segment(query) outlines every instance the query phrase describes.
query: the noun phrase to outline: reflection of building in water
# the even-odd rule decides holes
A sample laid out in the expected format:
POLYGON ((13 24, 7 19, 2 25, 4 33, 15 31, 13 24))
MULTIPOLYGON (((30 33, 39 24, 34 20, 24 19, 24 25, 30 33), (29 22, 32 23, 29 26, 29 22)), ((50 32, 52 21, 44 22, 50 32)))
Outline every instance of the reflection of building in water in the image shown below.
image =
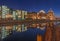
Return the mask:
MULTIPOLYGON (((49 10, 47 13, 44 10, 41 10, 39 12, 28 12, 23 10, 13 10, 8 8, 7 6, 0 6, 0 19, 4 19, 10 21, 10 20, 19 20, 19 21, 26 20, 26 21, 30 21, 30 20, 42 20, 42 21, 45 21, 45 20, 55 20, 54 12, 52 11, 52 9, 49 10)), ((56 37, 56 41, 59 41, 59 35, 60 35, 59 33, 59 30, 60 28, 58 27, 54 28, 53 25, 54 24, 53 22, 47 22, 47 23, 39 23, 39 24, 36 23, 36 24, 28 24, 27 26, 26 24, 22 24, 22 25, 16 25, 16 24, 15 25, 11 25, 11 26, 2 26, 0 27, 1 31, 0 31, 0 34, 2 34, 2 38, 6 37, 7 35, 9 35, 9 33, 11 33, 12 29, 13 31, 15 30, 20 32, 26 31, 29 27, 33 27, 33 28, 39 28, 39 29, 44 30, 46 28, 46 35, 45 35, 45 41, 51 41, 54 38, 55 39, 53 36, 53 35, 57 35, 55 36, 56 37), (53 33, 54 32, 54 29, 55 29, 55 33, 53 33), (57 30, 57 29, 59 29, 57 30), (53 38, 52 37, 53 37, 53 38)), ((39 39, 41 38, 38 38, 38 40, 37 41, 40 41, 39 39)), ((1 38, 1 35, 0 35, 1 38)), ((13 24, 13 23, 12 23, 13 24)), ((39 36, 38 36, 39 37, 39 36)), ((41 41, 42 41, 42 40, 41 41)))
MULTIPOLYGON (((60 37, 59 33, 60 33, 59 31, 60 27, 59 29, 60 26, 56 25, 58 26, 54 26, 54 24, 55 23, 51 22, 47 24, 46 32, 44 41, 60 41, 60 37)), ((50 20, 54 20, 55 19, 53 15, 54 15, 52 10, 51 9, 48 13, 50 14, 48 15, 50 19, 50 20)), ((60 25, 60 24, 59 23, 59 25, 60 25)))
POLYGON ((55 27, 55 39, 56 41, 60 41, 60 24, 57 24, 55 27))
POLYGON ((2 26, 1 30, 3 31, 1 31, 2 37, 2 38, 7 37, 5 36, 9 35, 10 32, 11 34, 12 26, 2 26))
POLYGON ((14 31, 17 31, 22 32, 27 30, 27 27, 23 24, 24 25, 20 25, 8 26, 4 26, 0 27, 0 28, 2 31, 1 32, 2 36, 1 37, 3 38, 10 34, 11 33, 14 31), (12 32, 11 32, 11 31, 12 31, 12 32))
POLYGON ((37 37, 37 41, 42 41, 43 40, 41 35, 38 34, 37 37))
POLYGON ((45 41, 60 41, 60 24, 58 24, 56 25, 51 27, 47 27, 45 37, 45 41))
MULTIPOLYGON (((15 10, 11 9, 6 6, 0 6, 0 19, 4 19, 9 21, 14 20, 24 20, 26 15, 27 15, 27 11, 21 10, 15 10)), ((2 38, 6 37, 12 30, 21 31, 19 32, 26 31, 27 30, 26 26, 24 24, 22 25, 16 25, 12 26, 14 25, 10 26, 1 26, 0 30, 1 29, 0 33, 1 32, 0 34, 2 34, 2 38)), ((12 24, 13 24, 13 23, 12 22, 12 24)))
MULTIPOLYGON (((35 19, 39 19, 44 21, 45 20, 55 20, 54 12, 53 12, 51 8, 48 12, 47 14, 44 10, 39 11, 38 13, 34 12, 31 12, 26 15, 27 20, 29 18, 34 20, 35 19)), ((36 28, 44 29, 47 23, 43 23, 38 25, 36 24, 32 24, 31 27, 38 27, 36 28)), ((51 25, 52 27, 52 22, 50 23, 51 25)), ((29 26, 28 25, 28 27, 29 27, 29 26)))

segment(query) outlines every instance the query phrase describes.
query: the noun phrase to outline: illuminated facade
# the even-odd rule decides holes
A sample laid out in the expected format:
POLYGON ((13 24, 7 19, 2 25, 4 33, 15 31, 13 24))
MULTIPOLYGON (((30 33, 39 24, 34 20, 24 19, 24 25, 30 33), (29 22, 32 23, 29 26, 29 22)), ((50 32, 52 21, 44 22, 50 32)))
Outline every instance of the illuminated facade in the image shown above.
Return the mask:
MULTIPOLYGON (((20 20, 18 21, 27 20, 27 21, 34 20, 44 20, 42 21, 47 20, 56 20, 55 15, 54 17, 54 13, 51 8, 47 13, 43 10, 41 10, 38 12, 29 12, 22 10, 12 10, 6 6, 0 6, 0 19, 4 19, 9 21, 14 20, 20 20)), ((51 41, 53 36, 52 33, 53 35, 52 29, 53 31, 53 22, 48 23, 47 21, 47 23, 43 23, 35 24, 28 25, 24 24, 19 25, 15 24, 16 25, 3 26, 0 27, 1 31, 0 29, 0 36, 3 38, 10 34, 12 30, 13 31, 17 31, 22 32, 27 30, 28 28, 29 27, 38 28, 42 30, 44 30, 46 27, 46 30, 45 41, 51 41)), ((39 36, 37 36, 37 41, 40 41, 41 40, 42 41, 42 36, 37 35, 39 36), (40 37, 40 40, 39 39, 40 37)), ((60 34, 57 34, 58 33, 60 32, 57 32, 57 29, 56 31, 56 35, 58 41, 58 35, 60 34)), ((13 24, 13 23, 12 22, 12 24, 13 24)))
POLYGON ((54 12, 50 9, 47 14, 46 12, 45 14, 45 11, 43 10, 39 11, 38 13, 34 12, 30 12, 30 14, 28 11, 28 16, 27 14, 26 18, 38 19, 44 19, 55 20, 54 12))
MULTIPOLYGON (((26 15, 27 15, 27 11, 21 10, 13 10, 9 8, 6 6, 0 6, 0 19, 9 20, 7 21, 16 20, 24 20, 26 15)), ((26 27, 23 23, 22 25, 15 25, 5 26, 1 26, 0 30, 1 28, 0 32, 0 36, 3 38, 7 36, 8 35, 10 35, 8 34, 12 32, 10 31, 17 31, 22 32, 27 30, 27 25, 26 27)))
POLYGON ((28 12, 28 15, 27 13, 26 18, 35 19, 37 18, 37 13, 35 12, 28 12))
POLYGON ((14 9, 12 13, 13 19, 14 20, 16 20, 16 11, 14 9))
POLYGON ((6 14, 9 14, 9 8, 6 6, 1 6, 2 10, 2 18, 6 18, 6 14))
MULTIPOLYGON (((26 15, 26 19, 35 20, 39 20, 37 19, 42 20, 55 20, 56 19, 54 15, 54 12, 52 10, 51 8, 48 12, 47 14, 44 10, 42 10, 38 12, 28 12, 27 17, 26 15)), ((43 23, 39 24, 32 24, 31 27, 36 27, 42 29, 40 30, 44 30, 47 23, 43 23)), ((50 24, 52 25, 52 21, 50 24)), ((28 25, 28 27, 29 27, 29 26, 28 25)))

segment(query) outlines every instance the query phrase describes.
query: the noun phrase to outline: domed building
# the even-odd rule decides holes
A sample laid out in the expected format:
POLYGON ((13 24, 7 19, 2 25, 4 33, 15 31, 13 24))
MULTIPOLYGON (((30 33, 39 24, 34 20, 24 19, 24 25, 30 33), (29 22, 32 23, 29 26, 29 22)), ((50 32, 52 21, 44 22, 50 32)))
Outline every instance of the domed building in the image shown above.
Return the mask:
POLYGON ((24 17, 28 18, 37 19, 44 19, 55 20, 55 18, 54 13, 52 9, 50 9, 47 14, 44 10, 40 10, 39 12, 28 12, 28 14, 24 17))
POLYGON ((45 13, 45 11, 44 10, 40 10, 39 13, 45 13))
POLYGON ((38 17, 36 18, 41 19, 47 19, 46 15, 47 17, 47 15, 44 10, 41 10, 37 13, 38 17))
POLYGON ((55 18, 54 13, 52 9, 51 8, 48 12, 47 17, 51 20, 55 20, 55 18))
MULTIPOLYGON (((50 9, 47 14, 44 10, 40 10, 39 12, 27 12, 29 13, 25 16, 26 18, 24 19, 35 20, 44 20, 42 21, 47 20, 55 20, 55 18, 54 13, 52 9, 50 9)), ((38 24, 40 25, 36 27, 38 27, 38 28, 44 24, 38 24)), ((52 21, 50 24, 52 25, 52 21)), ((42 27, 41 27, 42 29, 44 28, 42 27)), ((45 24, 47 23, 43 23, 45 24)), ((36 23, 35 25, 37 25, 36 23)), ((28 25, 28 27, 29 27, 29 26, 28 25)))

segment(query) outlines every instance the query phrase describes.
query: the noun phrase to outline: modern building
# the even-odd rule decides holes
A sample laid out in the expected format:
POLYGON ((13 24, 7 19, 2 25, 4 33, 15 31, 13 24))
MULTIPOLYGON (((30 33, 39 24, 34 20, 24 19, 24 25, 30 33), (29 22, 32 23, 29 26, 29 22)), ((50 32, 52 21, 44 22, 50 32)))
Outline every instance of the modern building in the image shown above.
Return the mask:
POLYGON ((6 6, 2 6, 2 12, 1 10, 2 14, 2 17, 3 19, 6 18, 6 14, 9 14, 9 8, 6 6))
POLYGON ((24 20, 26 15, 27 15, 27 11, 21 10, 16 10, 16 16, 17 20, 24 20))
POLYGON ((12 12, 13 20, 16 20, 16 11, 14 9, 12 12))
POLYGON ((16 20, 22 20, 22 11, 20 10, 16 10, 16 20))

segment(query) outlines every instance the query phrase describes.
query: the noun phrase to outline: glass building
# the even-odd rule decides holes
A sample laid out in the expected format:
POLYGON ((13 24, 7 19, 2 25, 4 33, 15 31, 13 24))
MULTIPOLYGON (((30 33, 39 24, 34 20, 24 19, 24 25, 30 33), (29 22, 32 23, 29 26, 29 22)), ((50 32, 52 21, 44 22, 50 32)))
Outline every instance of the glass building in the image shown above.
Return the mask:
POLYGON ((9 8, 6 6, 2 6, 2 18, 5 18, 5 15, 8 14, 9 14, 9 8))

